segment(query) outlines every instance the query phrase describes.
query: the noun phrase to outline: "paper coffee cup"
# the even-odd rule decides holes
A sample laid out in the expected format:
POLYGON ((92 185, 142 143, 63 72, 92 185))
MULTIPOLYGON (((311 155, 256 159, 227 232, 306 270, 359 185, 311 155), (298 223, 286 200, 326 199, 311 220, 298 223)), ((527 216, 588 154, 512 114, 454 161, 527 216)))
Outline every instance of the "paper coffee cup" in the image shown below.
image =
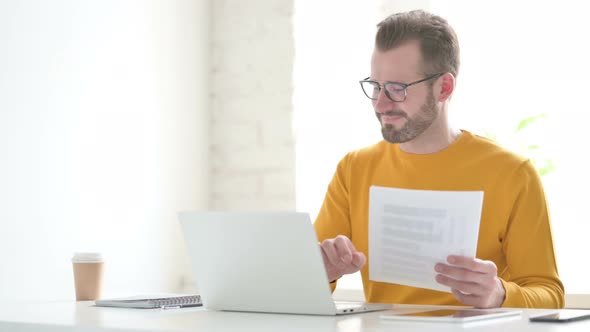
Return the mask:
POLYGON ((76 300, 79 301, 95 300, 100 298, 102 282, 103 267, 104 263, 101 253, 86 253, 75 253, 72 259, 75 285, 76 300))

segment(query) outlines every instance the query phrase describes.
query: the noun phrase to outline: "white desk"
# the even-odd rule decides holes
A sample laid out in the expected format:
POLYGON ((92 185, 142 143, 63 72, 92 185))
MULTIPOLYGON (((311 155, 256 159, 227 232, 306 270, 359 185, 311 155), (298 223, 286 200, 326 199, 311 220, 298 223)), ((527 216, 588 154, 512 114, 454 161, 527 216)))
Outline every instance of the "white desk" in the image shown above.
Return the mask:
MULTIPOLYGON (((334 317, 294 315, 223 312, 207 311, 201 308, 172 309, 168 310, 154 309, 139 309, 105 308, 94 307, 92 302, 56 302, 22 303, 18 305, 0 302, 0 331, 13 331, 17 332, 34 331, 38 332, 71 331, 194 331, 202 332, 221 331, 278 331, 282 332, 299 331, 334 331, 345 332, 368 331, 491 331, 513 332, 530 331, 537 332, 590 331, 590 320, 570 323, 529 323, 528 315, 538 314, 549 310, 524 310, 523 316, 513 319, 491 320, 473 325, 464 325, 449 323, 417 323, 388 321, 379 318, 384 312, 367 313, 334 317)), ((425 308, 431 309, 438 307, 401 305, 392 310, 407 312, 425 308)))

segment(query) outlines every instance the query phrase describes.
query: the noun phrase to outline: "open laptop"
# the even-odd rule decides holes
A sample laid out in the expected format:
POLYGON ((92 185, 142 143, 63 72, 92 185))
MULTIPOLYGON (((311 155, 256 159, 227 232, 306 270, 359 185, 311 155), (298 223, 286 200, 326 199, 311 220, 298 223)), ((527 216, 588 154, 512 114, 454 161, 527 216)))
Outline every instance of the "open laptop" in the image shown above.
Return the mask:
POLYGON ((292 212, 186 212, 179 215, 191 263, 203 303, 206 308, 216 310, 302 314, 325 315, 336 315, 390 309, 392 305, 348 302, 344 303, 335 303, 332 298, 316 235, 308 214, 292 212))

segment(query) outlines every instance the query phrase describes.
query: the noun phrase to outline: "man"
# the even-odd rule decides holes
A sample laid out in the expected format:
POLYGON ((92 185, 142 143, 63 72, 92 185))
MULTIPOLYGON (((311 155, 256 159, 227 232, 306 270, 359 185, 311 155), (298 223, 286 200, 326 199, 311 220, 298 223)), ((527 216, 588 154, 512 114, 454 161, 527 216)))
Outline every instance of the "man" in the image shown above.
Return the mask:
MULTIPOLYGON (((333 287, 340 276, 361 270, 365 295, 368 302, 456 305, 468 305, 480 308, 504 307, 547 307, 560 308, 564 306, 564 288, 558 276, 547 207, 540 179, 530 161, 507 151, 490 141, 464 130, 452 129, 448 121, 448 104, 453 93, 459 68, 459 47, 455 32, 443 18, 419 10, 392 15, 379 23, 371 65, 371 76, 361 82, 364 93, 372 100, 373 108, 380 123, 384 141, 348 154, 342 159, 328 188, 324 202, 314 225, 319 239, 326 270, 333 287), (371 185, 411 189, 465 191, 484 191, 484 197, 476 257, 449 256, 446 261, 435 265, 436 281, 453 291, 449 293, 369 280, 368 271, 368 224, 369 190, 371 185)), ((495 99, 491 91, 490 101, 495 99)))

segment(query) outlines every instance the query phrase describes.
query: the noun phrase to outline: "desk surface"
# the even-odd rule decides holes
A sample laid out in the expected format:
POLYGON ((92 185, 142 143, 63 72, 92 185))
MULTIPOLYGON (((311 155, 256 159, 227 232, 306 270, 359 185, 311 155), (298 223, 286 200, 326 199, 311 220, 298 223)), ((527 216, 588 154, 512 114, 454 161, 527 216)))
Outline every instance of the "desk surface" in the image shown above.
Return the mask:
MULTIPOLYGON (((368 331, 462 331, 466 329, 470 331, 500 331, 504 332, 529 331, 541 332, 576 331, 590 331, 590 320, 570 323, 529 323, 528 316, 551 311, 549 310, 525 310, 522 316, 510 319, 489 320, 465 325, 450 323, 427 323, 397 322, 380 319, 379 316, 389 311, 356 314, 335 317, 295 315, 224 312, 208 311, 202 308, 168 309, 135 309, 94 307, 92 302, 47 302, 11 304, 0 302, 0 331, 158 331, 285 331, 334 331, 345 332, 368 331)), ((397 305, 391 311, 404 312, 418 311, 422 309, 433 309, 441 307, 397 305)))

